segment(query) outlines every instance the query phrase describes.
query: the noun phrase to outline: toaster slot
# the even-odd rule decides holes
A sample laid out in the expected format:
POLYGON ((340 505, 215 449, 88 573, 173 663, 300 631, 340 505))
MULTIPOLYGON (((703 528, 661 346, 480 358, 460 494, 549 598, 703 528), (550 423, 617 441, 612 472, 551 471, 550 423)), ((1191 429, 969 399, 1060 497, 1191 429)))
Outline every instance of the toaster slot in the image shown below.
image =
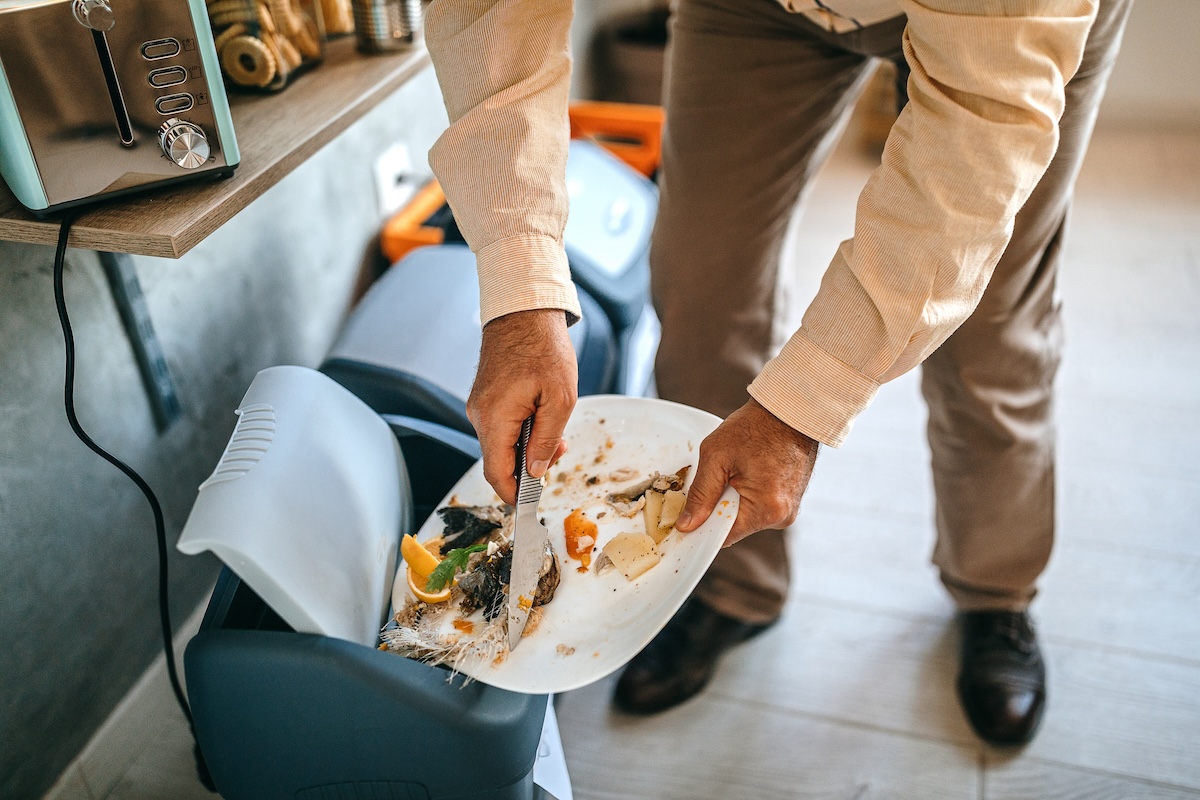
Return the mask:
POLYGON ((91 32, 115 117, 121 142, 124 146, 130 146, 134 144, 134 136, 131 122, 115 68, 105 32, 98 30, 92 30, 91 32))
POLYGON ((180 93, 160 97, 155 103, 155 107, 159 114, 166 116, 186 111, 192 108, 194 104, 194 100, 191 94, 184 93, 180 93))
POLYGON ((146 59, 152 61, 172 57, 178 55, 180 51, 180 43, 175 38, 165 38, 145 42, 141 47, 142 56, 146 59))
POLYGON ((188 77, 187 71, 182 66, 173 66, 153 70, 148 75, 148 81, 151 86, 158 88, 173 86, 185 82, 188 77))

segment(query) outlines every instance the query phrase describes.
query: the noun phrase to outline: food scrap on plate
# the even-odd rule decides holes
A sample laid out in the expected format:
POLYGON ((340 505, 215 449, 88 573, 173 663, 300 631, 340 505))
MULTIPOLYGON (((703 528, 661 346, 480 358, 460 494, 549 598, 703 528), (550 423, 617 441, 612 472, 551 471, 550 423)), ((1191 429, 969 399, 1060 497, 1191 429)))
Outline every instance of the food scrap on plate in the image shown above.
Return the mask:
MULTIPOLYGON (((408 590, 406 599, 382 634, 382 649, 429 663, 456 666, 467 656, 498 663, 507 656, 507 616, 504 612, 512 561, 513 508, 509 506, 473 506, 452 504, 436 510, 442 524, 442 533, 419 543, 412 535, 405 535, 400 546, 408 590)), ((639 473, 628 469, 613 471, 598 480, 579 475, 592 501, 574 509, 547 541, 531 615, 523 636, 535 635, 543 606, 552 602, 560 586, 562 567, 551 540, 565 544, 565 557, 578 564, 574 569, 593 581, 596 575, 614 567, 631 582, 661 561, 661 549, 685 503, 686 467, 673 474, 656 474, 607 495, 598 484, 634 480, 639 473), (640 518, 644 530, 616 532, 601 548, 598 519, 640 518), (602 550, 592 570, 592 554, 598 549, 602 550)))

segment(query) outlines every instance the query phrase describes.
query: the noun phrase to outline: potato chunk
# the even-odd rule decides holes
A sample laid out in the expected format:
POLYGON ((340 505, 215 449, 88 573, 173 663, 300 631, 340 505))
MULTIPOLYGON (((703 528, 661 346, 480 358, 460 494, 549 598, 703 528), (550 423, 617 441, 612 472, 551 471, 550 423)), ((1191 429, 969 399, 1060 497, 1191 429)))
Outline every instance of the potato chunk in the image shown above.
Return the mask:
POLYGON ((643 516, 646 533, 652 537, 657 544, 659 540, 657 533, 660 523, 664 497, 664 493, 654 490, 647 490, 644 496, 643 516))
POLYGON ((670 533, 686 503, 686 495, 683 491, 669 490, 664 494, 657 533, 653 535, 657 544, 670 533))
POLYGON ((661 557, 655 547, 654 539, 646 533, 622 533, 614 537, 603 547, 602 552, 623 575, 626 579, 631 581, 658 563, 661 557))

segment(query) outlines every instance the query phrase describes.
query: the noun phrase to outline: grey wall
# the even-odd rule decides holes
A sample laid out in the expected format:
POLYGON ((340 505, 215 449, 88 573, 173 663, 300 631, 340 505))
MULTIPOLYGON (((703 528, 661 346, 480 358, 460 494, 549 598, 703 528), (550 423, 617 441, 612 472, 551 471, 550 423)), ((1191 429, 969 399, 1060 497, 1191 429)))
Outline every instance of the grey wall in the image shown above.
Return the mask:
MULTIPOLYGON (((363 265, 372 263, 373 239, 381 223, 371 169, 375 157, 396 140, 408 141, 417 170, 427 173, 425 153, 447 122, 431 69, 426 71, 180 260, 134 259, 186 415, 162 436, 156 433, 138 374, 94 252, 69 251, 64 282, 78 346, 77 403, 80 420, 93 437, 147 477, 164 505, 171 544, 176 540, 199 485, 213 467, 234 424, 233 410, 254 374, 263 367, 286 363, 316 366, 332 339, 349 305, 363 265)), ((135 486, 73 438, 62 410, 63 343, 53 305, 51 275, 53 248, 0 243, 0 633, 0 798, 37 797, 51 785, 158 652, 155 543, 151 514, 135 486)), ((218 570, 214 558, 185 558, 172 550, 172 611, 176 625, 204 598, 218 570)), ((303 93, 303 80, 287 91, 303 93)))

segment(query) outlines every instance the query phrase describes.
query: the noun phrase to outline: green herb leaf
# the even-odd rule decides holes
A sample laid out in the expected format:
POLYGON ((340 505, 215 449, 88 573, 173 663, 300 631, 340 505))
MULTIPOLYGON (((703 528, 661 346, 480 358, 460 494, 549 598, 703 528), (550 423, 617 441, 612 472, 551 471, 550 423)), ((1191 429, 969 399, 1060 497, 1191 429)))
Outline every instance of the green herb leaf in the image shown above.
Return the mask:
POLYGON ((455 573, 466 568, 470 556, 475 553, 484 551, 488 548, 486 543, 480 543, 464 548, 451 549, 429 576, 425 589, 428 592, 436 592, 441 590, 452 582, 455 573))

